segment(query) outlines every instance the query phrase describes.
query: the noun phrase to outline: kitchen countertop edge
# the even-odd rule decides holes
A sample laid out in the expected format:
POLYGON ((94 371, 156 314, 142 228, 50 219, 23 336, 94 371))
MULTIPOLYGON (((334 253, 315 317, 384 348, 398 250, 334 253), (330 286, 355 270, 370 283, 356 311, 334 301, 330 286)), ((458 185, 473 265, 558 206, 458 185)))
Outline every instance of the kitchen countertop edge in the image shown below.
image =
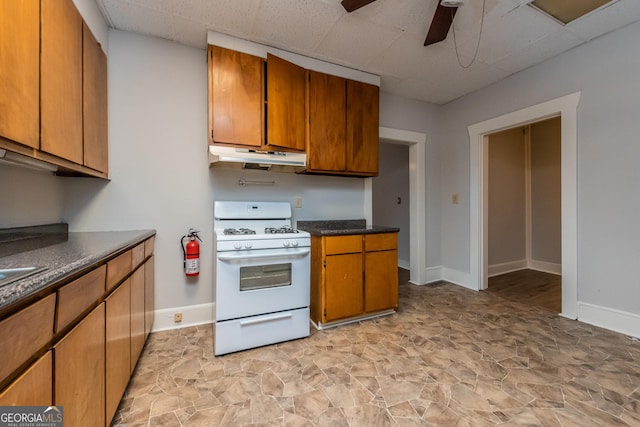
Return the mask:
POLYGON ((7 268, 22 267, 28 265, 34 265, 48 267, 45 271, 21 279, 0 288, 0 317, 4 317, 20 308, 24 303, 29 301, 33 298, 54 292, 58 287, 95 268, 125 251, 152 237, 156 234, 156 230, 133 230, 129 231, 79 232, 68 233, 68 241, 46 247, 0 258, 1 266, 7 268))
POLYGON ((395 227, 379 226, 372 225, 367 227, 365 220, 330 220, 326 221, 298 221, 297 227, 301 230, 308 232, 312 235, 317 236, 353 235, 362 234, 370 234, 393 233, 399 232, 399 228, 395 227))

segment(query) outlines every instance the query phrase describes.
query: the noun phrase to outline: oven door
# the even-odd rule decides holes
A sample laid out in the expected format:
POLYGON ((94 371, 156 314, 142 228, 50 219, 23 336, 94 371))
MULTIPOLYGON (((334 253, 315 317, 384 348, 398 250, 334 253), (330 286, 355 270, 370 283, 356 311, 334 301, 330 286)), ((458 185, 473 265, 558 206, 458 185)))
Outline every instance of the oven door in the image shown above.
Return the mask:
POLYGON ((300 308, 309 306, 310 284, 310 247, 296 248, 269 249, 226 252, 218 252, 216 275, 216 321, 225 320, 300 308))

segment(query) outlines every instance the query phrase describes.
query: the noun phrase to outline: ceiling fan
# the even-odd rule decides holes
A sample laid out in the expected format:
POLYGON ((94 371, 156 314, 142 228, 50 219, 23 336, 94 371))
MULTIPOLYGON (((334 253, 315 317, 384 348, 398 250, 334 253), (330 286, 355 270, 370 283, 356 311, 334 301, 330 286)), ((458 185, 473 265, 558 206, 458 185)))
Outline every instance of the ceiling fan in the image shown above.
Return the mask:
MULTIPOLYGON (((464 0, 438 0, 438 4, 427 34, 424 44, 426 46, 445 40, 451 26, 458 7, 464 5, 464 0)), ((377 0, 342 0, 341 3, 348 13, 354 11, 377 0)))

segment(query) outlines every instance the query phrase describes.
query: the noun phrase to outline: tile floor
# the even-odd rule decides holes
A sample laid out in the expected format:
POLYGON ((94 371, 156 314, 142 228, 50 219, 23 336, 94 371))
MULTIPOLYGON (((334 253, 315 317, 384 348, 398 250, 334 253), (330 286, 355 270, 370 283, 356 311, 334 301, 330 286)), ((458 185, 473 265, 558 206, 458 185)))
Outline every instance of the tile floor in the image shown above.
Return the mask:
POLYGON ((151 334, 113 423, 119 426, 441 426, 640 426, 640 342, 628 337, 557 316, 547 309, 509 300, 491 292, 474 292, 448 283, 435 287, 400 284, 400 309, 395 315, 320 332, 313 329, 309 338, 218 357, 213 357, 211 325, 151 334))

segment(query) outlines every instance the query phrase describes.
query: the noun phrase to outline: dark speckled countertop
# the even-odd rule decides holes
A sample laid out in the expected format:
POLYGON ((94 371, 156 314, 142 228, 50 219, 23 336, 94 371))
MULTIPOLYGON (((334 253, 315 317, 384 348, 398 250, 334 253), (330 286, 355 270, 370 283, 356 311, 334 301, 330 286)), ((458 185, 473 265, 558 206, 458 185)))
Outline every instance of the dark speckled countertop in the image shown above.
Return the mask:
POLYGON ((33 266, 44 266, 46 270, 0 287, 0 312, 12 311, 13 306, 55 285, 61 284, 74 277, 97 266, 126 248, 132 247, 155 234, 155 230, 137 230, 133 231, 77 232, 45 235, 22 241, 8 241, 0 242, 3 249, 0 259, 0 269, 33 266), (38 245, 42 241, 45 245, 38 245))
POLYGON ((399 228, 394 227, 378 226, 373 225, 369 226, 366 225, 366 220, 362 219, 350 219, 348 220, 319 220, 297 221, 297 228, 308 232, 312 235, 343 235, 364 234, 387 233, 392 233, 399 232, 399 228))

